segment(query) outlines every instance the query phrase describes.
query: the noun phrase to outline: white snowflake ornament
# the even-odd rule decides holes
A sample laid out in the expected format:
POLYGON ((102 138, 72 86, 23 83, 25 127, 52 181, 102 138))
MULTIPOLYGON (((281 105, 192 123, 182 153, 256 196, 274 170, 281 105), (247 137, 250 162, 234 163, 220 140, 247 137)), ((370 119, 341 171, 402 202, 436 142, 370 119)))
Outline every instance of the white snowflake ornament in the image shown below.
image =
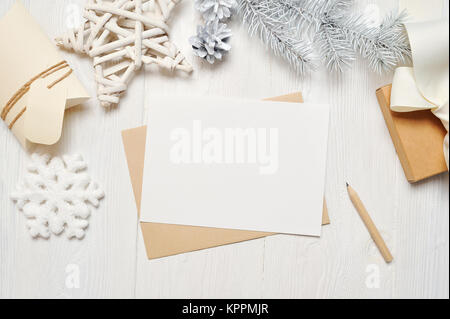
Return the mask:
POLYGON ((88 224, 87 219, 90 215, 90 206, 98 207, 100 199, 104 198, 104 193, 85 171, 87 165, 80 155, 59 157, 52 158, 48 155, 33 154, 27 170, 28 173, 21 184, 19 184, 17 191, 11 194, 11 199, 15 201, 16 207, 24 213, 27 218, 27 225, 32 236, 37 237, 49 238, 52 232, 57 235, 65 231, 68 238, 83 238, 88 224))

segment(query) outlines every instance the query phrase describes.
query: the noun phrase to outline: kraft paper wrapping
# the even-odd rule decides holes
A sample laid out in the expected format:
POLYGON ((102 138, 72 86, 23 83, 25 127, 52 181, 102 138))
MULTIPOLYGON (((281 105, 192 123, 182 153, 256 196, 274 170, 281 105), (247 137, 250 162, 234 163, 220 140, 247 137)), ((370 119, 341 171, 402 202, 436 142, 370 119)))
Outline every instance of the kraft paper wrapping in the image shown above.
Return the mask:
MULTIPOLYGON (((28 92, 20 98, 8 112, 4 120, 7 127, 14 123, 11 130, 23 147, 27 148, 33 143, 37 143, 50 145, 55 143, 59 140, 63 123, 64 110, 82 103, 89 98, 88 93, 73 73, 66 63, 67 67, 60 69, 44 78, 40 78, 33 82, 28 92), (52 87, 48 88, 53 82, 61 80, 52 87)), ((0 54, 0 112, 4 110, 11 98, 29 81, 44 71, 64 61, 60 55, 57 48, 48 38, 37 23, 20 2, 16 2, 5 16, 0 19, 0 43, 3 43, 0 54)))
POLYGON ((409 182, 413 183, 447 171, 448 157, 448 20, 443 19, 445 15, 444 6, 445 0, 432 0, 425 2, 421 0, 400 0, 399 9, 408 11, 408 21, 405 25, 411 46, 412 53, 413 67, 400 67, 396 69, 392 85, 385 86, 377 90, 376 94, 388 128, 406 176, 409 182))
MULTIPOLYGON (((148 259, 154 259, 209 248, 240 242, 264 237, 274 235, 274 233, 225 229, 191 226, 164 224, 140 222, 141 229, 148 259)), ((139 214, 142 192, 142 188, 147 127, 143 126, 137 128, 126 130, 122 132, 123 142, 132 185, 137 208, 139 214)), ((267 100, 298 103, 304 102, 300 93, 296 93, 269 99, 267 100)), ((323 225, 330 224, 326 203, 324 199, 322 222, 323 225)))

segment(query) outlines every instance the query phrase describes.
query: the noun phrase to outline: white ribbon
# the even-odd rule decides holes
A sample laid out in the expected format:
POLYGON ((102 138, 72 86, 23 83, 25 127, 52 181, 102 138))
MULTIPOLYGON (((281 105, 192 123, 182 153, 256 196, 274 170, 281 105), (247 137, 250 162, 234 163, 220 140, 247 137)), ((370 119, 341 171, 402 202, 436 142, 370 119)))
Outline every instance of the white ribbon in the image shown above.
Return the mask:
POLYGON ((444 152, 447 168, 449 168, 449 53, 449 24, 448 20, 438 20, 418 23, 405 24, 407 30, 412 52, 413 67, 400 67, 396 69, 393 81, 391 95, 391 110, 399 112, 408 112, 428 109, 441 120, 448 133, 444 140, 444 152))

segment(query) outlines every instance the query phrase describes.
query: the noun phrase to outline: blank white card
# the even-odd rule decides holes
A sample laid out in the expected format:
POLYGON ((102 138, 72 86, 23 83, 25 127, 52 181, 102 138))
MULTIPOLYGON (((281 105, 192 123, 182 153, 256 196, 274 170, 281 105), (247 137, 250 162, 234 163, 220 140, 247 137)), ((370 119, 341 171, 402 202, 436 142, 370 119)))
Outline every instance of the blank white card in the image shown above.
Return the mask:
POLYGON ((141 211, 141 221, 146 222, 186 225, 320 236, 321 227, 326 163, 329 111, 328 105, 291 103, 203 97, 199 98, 168 98, 153 100, 149 113, 141 211))

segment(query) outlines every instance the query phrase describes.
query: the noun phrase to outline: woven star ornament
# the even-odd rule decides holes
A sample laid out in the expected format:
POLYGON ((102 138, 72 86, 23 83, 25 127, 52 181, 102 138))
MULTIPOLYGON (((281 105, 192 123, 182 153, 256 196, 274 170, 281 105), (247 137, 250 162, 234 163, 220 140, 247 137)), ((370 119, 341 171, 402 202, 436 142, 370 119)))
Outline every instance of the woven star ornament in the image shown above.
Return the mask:
POLYGON ((121 95, 126 91, 129 82, 135 73, 145 64, 155 64, 170 70, 180 70, 188 73, 192 71, 192 68, 183 55, 169 39, 167 21, 173 8, 181 0, 88 0, 82 16, 87 20, 77 29, 71 30, 62 36, 56 38, 57 45, 71 51, 92 57, 97 85, 97 93, 101 106, 108 107, 119 103, 121 95))

